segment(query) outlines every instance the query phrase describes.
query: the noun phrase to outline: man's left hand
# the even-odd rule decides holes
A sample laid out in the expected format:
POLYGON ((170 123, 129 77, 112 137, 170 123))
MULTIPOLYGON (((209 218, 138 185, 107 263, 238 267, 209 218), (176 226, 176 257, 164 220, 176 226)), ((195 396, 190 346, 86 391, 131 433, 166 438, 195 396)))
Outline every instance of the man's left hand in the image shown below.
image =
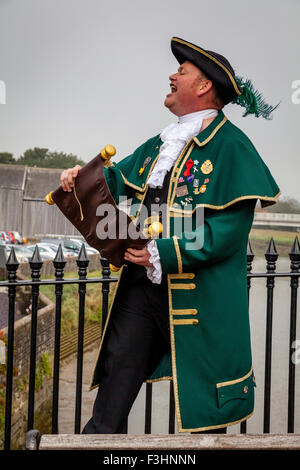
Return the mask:
POLYGON ((147 267, 153 267, 152 262, 151 264, 149 260, 150 258, 150 254, 146 247, 142 249, 138 249, 128 248, 125 253, 124 258, 127 261, 129 261, 136 264, 147 267))

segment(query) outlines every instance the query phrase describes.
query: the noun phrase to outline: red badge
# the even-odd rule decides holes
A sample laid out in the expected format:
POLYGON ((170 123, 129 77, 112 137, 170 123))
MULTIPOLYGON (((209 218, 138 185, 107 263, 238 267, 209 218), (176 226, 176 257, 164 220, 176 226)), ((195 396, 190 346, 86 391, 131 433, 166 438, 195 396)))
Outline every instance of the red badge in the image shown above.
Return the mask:
POLYGON ((209 178, 206 178, 204 181, 205 184, 209 182, 209 178))
POLYGON ((185 177, 190 176, 190 171, 194 163, 192 159, 190 158, 186 163, 186 169, 184 173, 184 175, 185 177))

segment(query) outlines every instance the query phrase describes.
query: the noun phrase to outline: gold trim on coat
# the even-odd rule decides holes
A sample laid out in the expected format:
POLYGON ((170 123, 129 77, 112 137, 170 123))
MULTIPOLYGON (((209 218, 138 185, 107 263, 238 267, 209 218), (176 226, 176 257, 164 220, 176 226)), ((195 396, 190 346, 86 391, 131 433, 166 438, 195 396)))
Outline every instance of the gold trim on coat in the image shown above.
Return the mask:
POLYGON ((178 238, 175 234, 172 238, 173 238, 174 245, 177 258, 178 268, 178 273, 181 274, 183 269, 182 264, 182 260, 179 246, 178 242, 178 238))
POLYGON ((170 279, 192 279, 196 276, 195 275, 194 273, 180 273, 176 274, 178 273, 174 274, 169 274, 170 279))
POLYGON ((152 163, 149 170, 145 183, 142 184, 142 187, 140 187, 128 181, 126 177, 124 175, 121 170, 119 170, 124 182, 127 186, 131 187, 140 191, 143 193, 145 192, 147 186, 147 182, 151 174, 153 168, 159 156, 159 154, 158 154, 152 163))
POLYGON ((204 141, 200 141, 195 135, 193 138, 193 140, 201 147, 207 144, 214 136, 218 131, 225 123, 228 120, 226 116, 225 115, 221 122, 217 125, 211 133, 204 141))
POLYGON ((190 211, 186 211, 188 210, 182 211, 181 209, 177 209, 173 207, 172 208, 171 210, 175 213, 176 212, 180 214, 185 216, 192 215, 197 208, 202 207, 212 208, 213 209, 220 210, 224 209, 237 202, 242 200, 251 199, 257 199, 269 201, 277 202, 277 198, 281 195, 281 191, 280 191, 273 197, 264 196, 256 195, 250 195, 238 197, 227 203, 223 205, 218 206, 210 204, 198 204, 190 211))
POLYGON ((127 178, 126 178, 121 170, 119 170, 121 175, 123 179, 125 184, 128 186, 134 188, 132 189, 136 189, 142 192, 144 192, 146 188, 145 184, 143 183, 142 187, 136 185, 128 181, 127 178))
POLYGON ((208 431, 214 429, 218 429, 238 424, 248 419, 253 415, 253 410, 251 413, 244 417, 238 420, 231 422, 225 423, 223 424, 210 426, 197 428, 183 428, 181 427, 177 429, 181 432, 191 432, 204 431, 208 431))
POLYGON ((170 336, 171 354, 172 371, 173 381, 173 387, 174 399, 176 414, 178 430, 182 429, 182 425, 180 409, 178 391, 177 377, 176 356, 175 344, 174 329, 173 318, 171 313, 173 309, 172 297, 171 284, 170 275, 168 275, 168 288, 169 310, 170 336))
POLYGON ((175 284, 174 283, 170 284, 170 286, 171 289, 184 290, 192 290, 196 288, 196 284, 192 283, 179 283, 175 284))
POLYGON ((149 379, 145 380, 145 383, 150 383, 159 382, 165 380, 172 380, 173 378, 174 377, 166 376, 164 377, 153 379, 149 379))
POLYGON ((253 367, 252 366, 250 370, 247 374, 242 377, 237 379, 224 382, 217 383, 216 386, 218 388, 226 386, 228 386, 241 382, 245 380, 249 377, 250 377, 253 371, 253 367))
POLYGON ((195 319, 174 319, 173 321, 172 319, 173 325, 195 325, 199 323, 199 320, 195 319))
POLYGON ((172 217, 181 217, 179 218, 188 217, 192 217, 192 212, 190 212, 186 214, 186 213, 172 212, 172 209, 170 209, 170 211, 169 216, 172 217))
POLYGON ((143 198, 143 194, 141 194, 137 192, 136 191, 135 196, 136 198, 140 200, 144 199, 143 198))
POLYGON ((171 311, 172 315, 196 315, 198 314, 198 310, 196 309, 172 309, 171 311))
MULTIPOLYGON (((170 220, 169 222, 170 212, 171 206, 170 201, 173 189, 175 189, 177 185, 177 181, 179 177, 182 167, 179 168, 179 165, 186 151, 189 147, 192 141, 192 138, 184 147, 176 161, 173 167, 173 169, 170 178, 170 182, 168 192, 166 208, 167 206, 167 223, 166 238, 170 238, 170 220), (174 173, 177 173, 177 175, 174 179, 174 173)), ((186 157, 190 155, 191 152, 193 147, 191 148, 190 148, 186 157)), ((194 146, 194 142, 192 145, 194 146)), ((175 190, 174 193, 175 195, 175 190)))

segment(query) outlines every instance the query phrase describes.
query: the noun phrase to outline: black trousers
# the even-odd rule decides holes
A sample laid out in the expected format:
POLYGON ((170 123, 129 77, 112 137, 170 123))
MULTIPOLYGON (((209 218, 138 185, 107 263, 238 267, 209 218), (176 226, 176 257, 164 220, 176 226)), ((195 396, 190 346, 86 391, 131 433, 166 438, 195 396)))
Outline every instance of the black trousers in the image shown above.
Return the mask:
POLYGON ((163 356, 170 348, 169 316, 166 278, 161 285, 154 285, 145 275, 145 268, 141 269, 137 268, 127 269, 123 274, 114 307, 111 315, 101 351, 102 371, 97 395, 94 404, 92 417, 85 426, 82 432, 90 434, 99 433, 121 433, 131 408, 145 379, 149 377, 155 369, 163 356))
MULTIPOLYGON (((170 348, 169 314, 167 280, 164 276, 161 285, 155 285, 146 277, 144 268, 130 265, 124 270, 118 292, 103 343, 101 352, 102 370, 98 391, 93 408, 93 415, 81 432, 87 434, 105 434, 122 433, 129 413, 143 383, 154 371, 163 356, 170 348)), ((212 432, 225 432, 220 429, 212 432)))

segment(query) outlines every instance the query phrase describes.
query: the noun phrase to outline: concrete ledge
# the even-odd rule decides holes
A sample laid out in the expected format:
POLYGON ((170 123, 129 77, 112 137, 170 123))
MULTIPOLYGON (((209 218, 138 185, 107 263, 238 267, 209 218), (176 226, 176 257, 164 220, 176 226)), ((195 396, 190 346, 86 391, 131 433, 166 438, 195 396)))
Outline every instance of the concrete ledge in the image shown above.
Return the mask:
POLYGON ((300 450, 300 435, 294 434, 220 434, 194 435, 190 434, 158 435, 126 435, 122 434, 84 435, 63 434, 59 435, 42 435, 40 441, 39 450, 300 450))

